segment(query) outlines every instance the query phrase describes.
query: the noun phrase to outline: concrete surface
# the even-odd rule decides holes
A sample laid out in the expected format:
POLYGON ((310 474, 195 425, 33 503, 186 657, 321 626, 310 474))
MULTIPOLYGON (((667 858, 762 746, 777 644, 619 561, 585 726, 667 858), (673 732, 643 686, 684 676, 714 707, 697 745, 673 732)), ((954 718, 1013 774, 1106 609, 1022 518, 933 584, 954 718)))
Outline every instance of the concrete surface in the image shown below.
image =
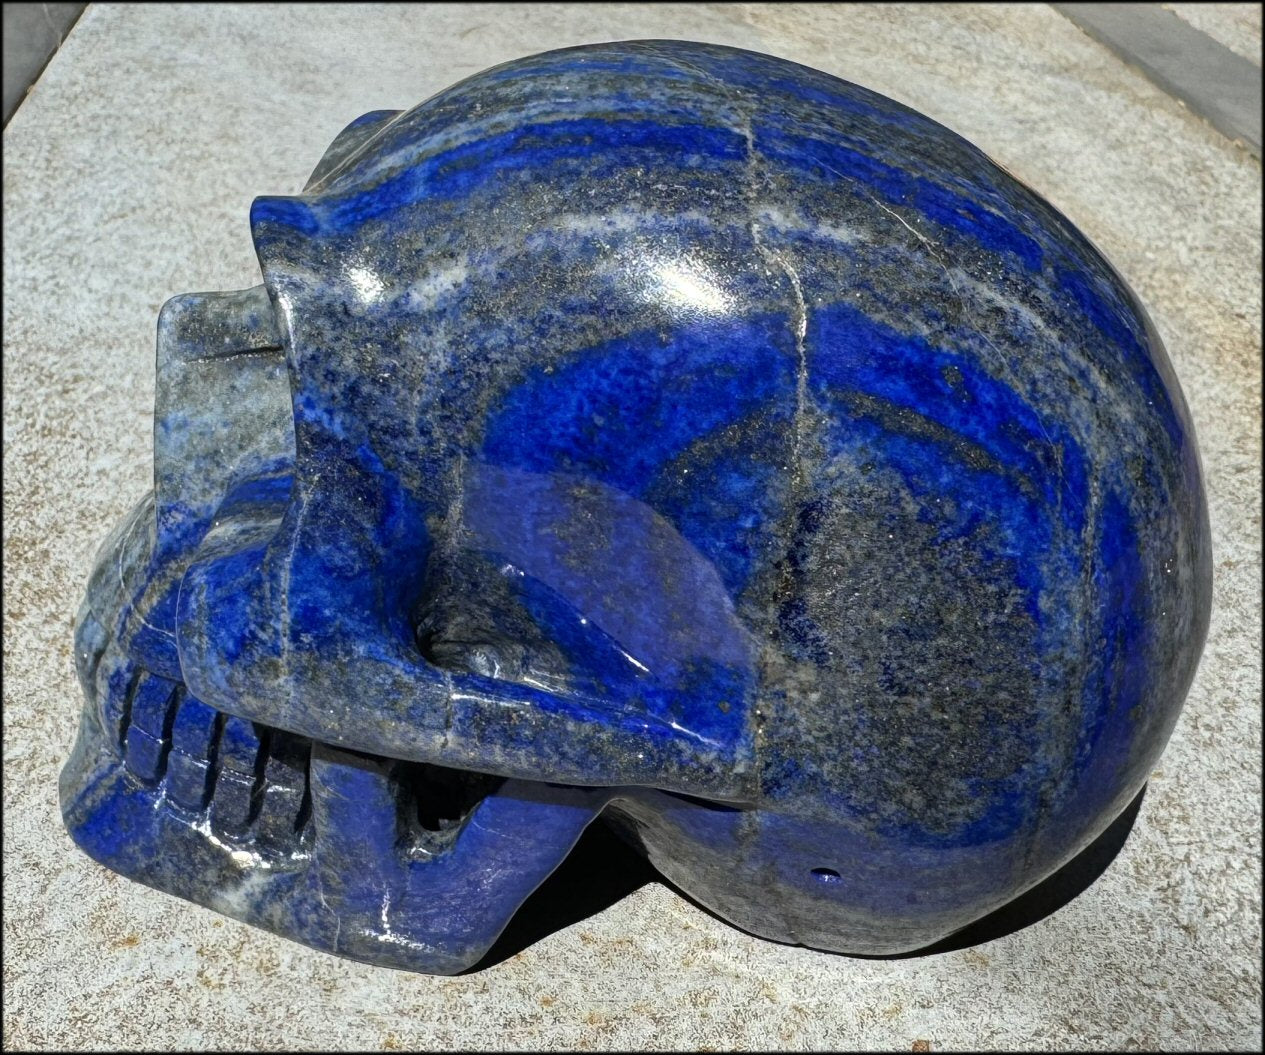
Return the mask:
POLYGON ((3 123, 7 123, 26 94, 86 6, 82 3, 4 3, 3 8, 3 123))
POLYGON ((1172 11, 1194 27, 1241 56, 1250 60, 1259 68, 1262 64, 1262 23, 1263 5, 1257 2, 1216 3, 1209 2, 1163 3, 1164 8, 1172 11))
POLYGON ((1129 64, 1138 68, 1160 87, 1206 119, 1229 138, 1241 141, 1258 159, 1261 155, 1262 91, 1261 68, 1158 4, 1060 3, 1051 5, 1129 64))
POLYGON ((4 1042, 6 1049, 283 1048, 1042 1050, 1260 1050, 1260 485, 1261 165, 1047 6, 544 5, 540 6, 92 5, 4 132, 4 1042), (1212 627, 1201 670, 1127 842, 1100 879, 1054 914, 982 945, 908 960, 856 960, 771 944, 735 931, 655 881, 476 974, 442 980, 375 969, 312 951, 112 876, 73 848, 60 823, 55 779, 74 737, 80 700, 71 662, 71 623, 97 544, 149 486, 155 313, 171 293, 248 286, 257 280, 245 216, 254 194, 295 192, 337 129, 362 111, 411 105, 458 78, 501 60, 566 43, 653 36, 688 37, 764 50, 852 79, 916 107, 963 133, 1059 207, 1097 243, 1142 297, 1167 345, 1198 426, 1211 505, 1216 581, 1212 627))

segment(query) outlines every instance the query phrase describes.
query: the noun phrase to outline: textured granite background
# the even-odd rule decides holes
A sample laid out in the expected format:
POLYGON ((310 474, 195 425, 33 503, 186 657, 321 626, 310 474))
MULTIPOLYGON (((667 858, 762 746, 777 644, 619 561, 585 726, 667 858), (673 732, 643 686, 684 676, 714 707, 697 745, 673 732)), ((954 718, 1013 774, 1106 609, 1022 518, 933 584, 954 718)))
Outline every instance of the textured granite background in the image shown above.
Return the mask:
MULTIPOLYGON (((1260 1049, 1260 573, 1261 165, 1048 8, 1037 5, 728 5, 91 6, 4 132, 4 1044, 6 1048, 676 1048, 1023 1049, 1260 1049), (655 881, 472 976, 442 979, 376 969, 312 951, 115 877, 75 850, 60 824, 55 777, 72 743, 80 701, 71 658, 71 623, 97 544, 149 486, 156 310, 174 292, 245 287, 258 280, 245 216, 255 194, 296 192, 329 140, 351 118, 371 109, 409 106, 466 74, 512 57, 565 44, 652 36, 694 38, 766 51, 854 80, 926 112, 972 140, 1071 217, 1103 250, 1143 299, 1166 343, 1196 420, 1207 475, 1216 577, 1212 626, 1199 675, 1124 848, 1093 886, 1045 920, 973 948, 907 960, 861 961, 771 944, 735 931, 655 881)), ((1223 17, 1217 31, 1258 54, 1260 21, 1223 17)))

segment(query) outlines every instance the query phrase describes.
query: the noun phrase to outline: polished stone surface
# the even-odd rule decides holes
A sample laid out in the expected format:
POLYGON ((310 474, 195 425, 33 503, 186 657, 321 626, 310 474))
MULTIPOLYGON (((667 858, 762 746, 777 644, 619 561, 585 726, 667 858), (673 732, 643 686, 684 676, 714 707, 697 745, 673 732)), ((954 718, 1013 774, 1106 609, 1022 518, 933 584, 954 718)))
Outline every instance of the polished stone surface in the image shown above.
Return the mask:
POLYGON ((1259 168, 1044 8, 508 8, 382 9, 374 20, 340 7, 170 9, 93 7, 6 133, 6 787, 6 1040, 19 1047, 151 1045, 261 1047, 284 1035, 296 1047, 884 1047, 1116 1047, 1248 1046, 1258 1034, 1259 720, 1259 357, 1259 168), (1192 405, 1208 480, 1217 567, 1213 630, 1193 689, 1125 848, 1094 886, 1041 922, 976 947, 900 961, 865 961, 770 943, 730 927, 656 881, 600 901, 601 866, 557 896, 570 906, 559 920, 472 977, 447 979, 377 969, 317 952, 119 878, 76 850, 62 828, 53 786, 77 724, 68 624, 101 532, 152 486, 153 322, 163 298, 179 290, 246 287, 259 281, 243 218, 259 189, 297 189, 339 128, 357 114, 424 97, 492 62, 563 43, 609 37, 702 37, 785 55, 885 92, 951 125, 1049 198, 1095 240, 1147 304, 1192 405))
POLYGON ((346 127, 299 196, 257 198, 250 219, 264 284, 241 292, 173 297, 159 316, 154 491, 103 547, 76 630, 76 661, 88 700, 81 737, 61 779, 66 825, 85 851, 124 874, 332 952, 396 967, 447 974, 471 967, 594 819, 613 822, 679 887, 740 927, 774 940, 870 956, 921 949, 1006 903, 1085 848, 1138 793, 1172 731, 1206 636, 1212 588, 1209 528, 1193 428, 1162 344, 1126 284, 1067 219, 948 128, 864 88, 770 55, 654 39, 549 52, 483 71, 408 111, 372 111, 346 127))

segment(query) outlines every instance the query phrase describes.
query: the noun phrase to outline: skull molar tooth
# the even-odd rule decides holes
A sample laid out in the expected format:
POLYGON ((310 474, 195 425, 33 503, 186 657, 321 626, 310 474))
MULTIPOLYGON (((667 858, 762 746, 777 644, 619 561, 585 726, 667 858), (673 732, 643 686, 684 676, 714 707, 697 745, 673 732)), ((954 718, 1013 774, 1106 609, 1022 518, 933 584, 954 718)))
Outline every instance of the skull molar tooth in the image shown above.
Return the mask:
POLYGON ((143 672, 139 677, 131 700, 130 723, 126 732, 126 763, 129 770, 141 780, 150 783, 158 781, 164 775, 174 713, 178 700, 178 684, 154 675, 143 672))
POLYGON ((178 805, 193 811, 200 811, 206 807, 210 795, 214 773, 214 756, 222 719, 219 713, 196 698, 185 695, 179 706, 173 723, 171 748, 167 763, 168 796, 178 805))
POLYGON ((244 839, 250 832, 262 793, 261 763, 266 759, 266 750, 253 722, 230 715, 223 724, 218 751, 218 767, 210 807, 211 827, 220 835, 235 839, 244 839))
POLYGON ((111 741, 121 753, 125 752, 132 698, 139 685, 141 671, 134 663, 112 657, 110 662, 103 661, 97 666, 96 693, 99 703, 102 723, 111 741))
POLYGON ((75 644, 76 671, 82 690, 91 698, 97 672, 106 647, 108 636, 104 628, 91 609, 86 598, 78 614, 75 644))
POLYGON ((263 783, 255 828, 257 841, 261 846, 288 849, 305 825, 310 807, 308 784, 308 767, 311 745, 310 740, 274 730, 270 734, 263 774, 263 783))

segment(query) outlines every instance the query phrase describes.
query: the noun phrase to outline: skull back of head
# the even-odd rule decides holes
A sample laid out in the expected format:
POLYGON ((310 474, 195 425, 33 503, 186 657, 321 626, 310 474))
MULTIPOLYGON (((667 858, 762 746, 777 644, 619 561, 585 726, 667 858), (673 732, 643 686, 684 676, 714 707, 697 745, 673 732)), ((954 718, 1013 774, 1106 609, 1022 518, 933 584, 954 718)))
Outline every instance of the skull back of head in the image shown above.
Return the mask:
POLYGON ((470 967, 595 817, 614 822, 669 879, 738 926, 771 938, 856 954, 910 951, 951 933, 1037 883, 1096 837, 1138 792, 1171 731, 1206 636, 1211 591, 1207 518, 1191 421, 1159 340, 1125 283, 1063 216, 945 127, 867 90, 779 59, 715 46, 655 40, 574 48, 515 61, 466 80, 411 110, 368 113, 340 134, 301 195, 256 199, 250 221, 264 282, 248 291, 175 297, 160 315, 154 492, 105 545, 77 626, 77 656, 89 705, 61 786, 68 827, 89 854, 142 881, 343 955, 435 973, 470 967))

